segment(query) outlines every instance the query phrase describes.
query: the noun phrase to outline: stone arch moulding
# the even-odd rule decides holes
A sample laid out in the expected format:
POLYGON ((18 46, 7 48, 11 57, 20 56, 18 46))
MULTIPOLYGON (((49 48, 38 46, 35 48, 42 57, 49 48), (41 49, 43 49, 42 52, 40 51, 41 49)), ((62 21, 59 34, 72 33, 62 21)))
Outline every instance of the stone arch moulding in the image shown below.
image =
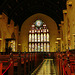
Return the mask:
POLYGON ((32 24, 38 19, 40 19, 46 24, 48 29, 49 29, 50 37, 50 52, 54 52, 56 47, 55 43, 56 39, 58 36, 58 30, 56 22, 50 17, 46 15, 41 13, 36 13, 38 14, 35 14, 31 16, 23 22, 21 29, 20 38, 21 39, 19 39, 21 44, 21 48, 20 48, 23 53, 24 51, 28 52, 28 34, 32 24))

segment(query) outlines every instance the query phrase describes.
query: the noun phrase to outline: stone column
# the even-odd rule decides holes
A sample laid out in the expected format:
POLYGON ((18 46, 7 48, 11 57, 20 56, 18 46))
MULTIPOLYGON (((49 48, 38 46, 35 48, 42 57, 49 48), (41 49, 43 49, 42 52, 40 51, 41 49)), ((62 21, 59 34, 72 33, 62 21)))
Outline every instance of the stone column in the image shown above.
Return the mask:
POLYGON ((56 46, 56 49, 55 49, 57 53, 58 49, 58 41, 55 42, 56 46))
POLYGON ((65 42, 64 46, 65 44, 65 52, 68 48, 68 21, 67 14, 67 10, 63 10, 64 22, 64 36, 63 34, 64 38, 64 44, 65 42))
POLYGON ((61 49, 61 38, 57 38, 58 44, 58 50, 60 53, 61 49))

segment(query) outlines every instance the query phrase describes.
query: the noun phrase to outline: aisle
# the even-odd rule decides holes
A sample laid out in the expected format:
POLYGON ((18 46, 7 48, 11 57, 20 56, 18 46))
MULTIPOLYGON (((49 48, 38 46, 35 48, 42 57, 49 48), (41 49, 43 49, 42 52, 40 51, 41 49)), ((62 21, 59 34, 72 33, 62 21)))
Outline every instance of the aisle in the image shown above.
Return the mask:
POLYGON ((55 68, 54 69, 53 59, 47 59, 43 60, 45 61, 42 66, 39 70, 37 74, 35 75, 56 75, 55 68))

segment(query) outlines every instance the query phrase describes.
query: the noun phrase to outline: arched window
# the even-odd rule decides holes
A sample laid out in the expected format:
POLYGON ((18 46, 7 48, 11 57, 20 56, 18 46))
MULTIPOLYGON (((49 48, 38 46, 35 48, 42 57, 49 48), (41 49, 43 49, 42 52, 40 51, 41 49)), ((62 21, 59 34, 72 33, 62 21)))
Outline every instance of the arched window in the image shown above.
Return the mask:
POLYGON ((49 30, 47 28, 45 23, 41 20, 36 20, 29 31, 29 52, 49 52, 50 48, 49 34, 49 30))

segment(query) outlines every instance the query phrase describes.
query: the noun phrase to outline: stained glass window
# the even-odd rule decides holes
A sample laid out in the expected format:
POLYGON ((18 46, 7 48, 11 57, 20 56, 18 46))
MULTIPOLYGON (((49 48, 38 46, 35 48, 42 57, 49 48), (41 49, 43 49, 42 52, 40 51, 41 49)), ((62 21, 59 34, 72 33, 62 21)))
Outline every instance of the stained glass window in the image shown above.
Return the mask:
POLYGON ((43 33, 41 33, 41 42, 43 42, 43 33))
POLYGON ((32 34, 32 42, 34 42, 34 34, 32 34))
POLYGON ((46 24, 42 25, 45 27, 46 27, 46 24))
POLYGON ((15 52, 15 40, 11 40, 11 47, 13 52, 15 52))
POLYGON ((49 31, 46 26, 46 24, 44 24, 44 22, 42 20, 39 20, 35 21, 35 22, 32 26, 32 27, 29 31, 29 52, 49 52, 50 48, 49 37, 50 39, 49 35, 49 31))
POLYGON ((37 34, 35 34, 35 42, 37 42, 37 34))
POLYGON ((46 42, 46 37, 47 37, 45 32, 44 35, 44 42, 46 42))
POLYGON ((32 52, 34 52, 34 43, 32 43, 32 52))
POLYGON ((41 52, 43 52, 43 43, 41 43, 41 52))
POLYGON ((34 31, 37 32, 37 30, 34 31))
POLYGON ((46 43, 44 43, 44 52, 46 52, 46 43))
POLYGON ((28 32, 31 33, 31 30, 28 32))
POLYGON ((38 30, 38 33, 40 33, 40 30, 38 30))
POLYGON ((29 42, 31 42, 31 34, 29 34, 29 42))
POLYGON ((47 33, 47 42, 49 42, 49 33, 47 33))
POLYGON ((48 28, 47 31, 48 32, 49 32, 48 28))
POLYGON ((40 43, 38 43, 38 52, 40 52, 40 43))
POLYGON ((43 32, 46 33, 46 29, 43 29, 43 32))
POLYGON ((42 28, 41 31, 42 32, 43 32, 42 28))
POLYGON ((37 43, 35 43, 35 52, 37 52, 37 43))
POLYGON ((38 34, 38 42, 40 42, 40 34, 38 34))
POLYGON ((34 30, 32 30, 32 33, 34 33, 34 30))
POLYGON ((31 52, 31 43, 29 43, 29 52, 31 52))
POLYGON ((32 27, 35 27, 35 25, 32 25, 32 27))
POLYGON ((47 52, 49 52, 49 43, 47 43, 47 52))

